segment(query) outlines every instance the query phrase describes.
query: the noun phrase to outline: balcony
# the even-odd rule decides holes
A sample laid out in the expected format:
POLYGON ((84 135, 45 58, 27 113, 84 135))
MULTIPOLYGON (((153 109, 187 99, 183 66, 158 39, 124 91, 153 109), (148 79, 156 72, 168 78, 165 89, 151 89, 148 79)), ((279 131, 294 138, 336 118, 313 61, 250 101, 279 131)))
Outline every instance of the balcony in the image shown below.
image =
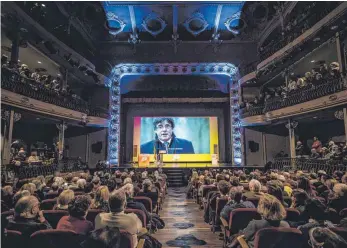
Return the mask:
MULTIPOLYGON (((89 116, 94 117, 108 118, 108 114, 106 109, 102 109, 97 107, 92 107, 86 102, 71 95, 65 94, 46 87, 42 84, 37 82, 32 79, 21 76, 16 71, 5 68, 2 68, 1 73, 1 87, 4 91, 3 94, 4 103, 7 103, 6 99, 9 100, 14 100, 15 96, 20 95, 25 97, 20 99, 20 102, 25 103, 29 102, 30 99, 34 101, 40 105, 41 109, 45 108, 51 108, 52 112, 58 113, 63 108, 73 110, 69 115, 72 116, 74 115, 76 111, 80 113, 79 116, 84 114, 89 116), (60 107, 58 110, 52 109, 52 107, 47 105, 47 104, 51 104, 60 107), (6 91, 8 91, 16 95, 11 94, 11 96, 6 96, 6 91), (40 101, 46 104, 41 104, 34 100, 40 101)), ((29 107, 34 107, 32 102, 29 107)))

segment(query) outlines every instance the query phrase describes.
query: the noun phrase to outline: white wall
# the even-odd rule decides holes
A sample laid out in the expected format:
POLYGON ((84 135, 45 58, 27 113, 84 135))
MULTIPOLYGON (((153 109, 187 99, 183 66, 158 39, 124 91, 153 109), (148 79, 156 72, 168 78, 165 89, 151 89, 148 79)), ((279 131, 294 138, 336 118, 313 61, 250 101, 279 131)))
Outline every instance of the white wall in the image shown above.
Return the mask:
POLYGON ((289 141, 289 137, 287 137, 271 134, 265 134, 265 145, 263 143, 262 136, 262 132, 250 129, 245 128, 245 141, 246 165, 263 165, 269 161, 273 161, 275 156, 282 150, 289 155, 290 153, 289 141), (253 141, 259 144, 259 150, 256 152, 251 152, 249 148, 249 141, 253 141), (264 145, 266 146, 265 149, 266 154, 263 154, 264 145))

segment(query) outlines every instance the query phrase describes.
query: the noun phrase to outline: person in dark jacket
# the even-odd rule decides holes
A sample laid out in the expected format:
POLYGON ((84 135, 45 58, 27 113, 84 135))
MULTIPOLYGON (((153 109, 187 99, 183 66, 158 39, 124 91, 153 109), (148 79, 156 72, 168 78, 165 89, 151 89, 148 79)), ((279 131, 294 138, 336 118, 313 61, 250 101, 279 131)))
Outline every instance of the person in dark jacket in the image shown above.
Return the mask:
POLYGON ((144 196, 150 198, 152 200, 152 204, 153 210, 154 211, 157 205, 159 194, 158 196, 158 192, 153 190, 153 185, 151 181, 149 179, 145 179, 143 182, 143 190, 138 193, 137 196, 144 196))
POLYGON ((329 206, 330 207, 334 209, 339 213, 342 209, 347 208, 347 185, 342 183, 337 183, 339 184, 335 184, 333 188, 334 193, 334 197, 330 199, 328 204, 329 206))
POLYGON ((18 200, 15 206, 15 213, 14 218, 10 218, 7 227, 8 230, 13 230, 21 232, 23 237, 28 238, 35 232, 41 230, 52 229, 51 225, 47 221, 44 217, 42 212, 39 207, 39 202, 37 198, 33 196, 25 196, 18 200))

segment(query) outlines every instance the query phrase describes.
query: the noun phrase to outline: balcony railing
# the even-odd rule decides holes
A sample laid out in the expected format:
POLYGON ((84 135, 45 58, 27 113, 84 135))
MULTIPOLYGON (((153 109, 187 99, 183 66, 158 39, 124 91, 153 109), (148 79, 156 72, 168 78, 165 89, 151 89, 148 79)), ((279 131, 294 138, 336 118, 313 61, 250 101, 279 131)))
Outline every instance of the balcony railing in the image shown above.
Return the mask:
POLYGON ((272 169, 283 170, 289 170, 293 169, 305 171, 310 172, 317 172, 320 170, 322 170, 331 175, 334 171, 339 171, 346 172, 347 170, 347 161, 345 160, 341 160, 321 159, 299 158, 277 158, 279 159, 275 159, 275 161, 272 166, 272 169))
POLYGON ((59 93, 51 89, 47 88, 42 84, 38 83, 32 79, 20 76, 16 71, 13 71, 6 68, 1 68, 1 88, 8 90, 15 93, 48 103, 52 104, 84 113, 88 115, 96 116, 100 117, 107 116, 107 112, 102 112, 94 107, 89 106, 88 103, 82 100, 60 92, 59 93))
POLYGON ((241 110, 241 118, 244 118, 252 116, 260 115, 264 114, 264 105, 256 105, 258 106, 253 106, 249 107, 249 109, 244 108, 242 109, 241 110))

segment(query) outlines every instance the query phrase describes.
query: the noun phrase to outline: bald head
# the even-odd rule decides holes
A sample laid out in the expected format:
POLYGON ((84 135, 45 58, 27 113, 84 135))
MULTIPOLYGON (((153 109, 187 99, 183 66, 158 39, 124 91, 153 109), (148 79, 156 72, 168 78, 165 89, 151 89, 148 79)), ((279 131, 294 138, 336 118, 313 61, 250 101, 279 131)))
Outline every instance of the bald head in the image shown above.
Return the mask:
POLYGON ((16 216, 20 216, 26 218, 31 218, 35 217, 40 210, 39 207, 39 202, 37 198, 33 196, 25 196, 18 200, 18 201, 15 206, 15 214, 16 216))

